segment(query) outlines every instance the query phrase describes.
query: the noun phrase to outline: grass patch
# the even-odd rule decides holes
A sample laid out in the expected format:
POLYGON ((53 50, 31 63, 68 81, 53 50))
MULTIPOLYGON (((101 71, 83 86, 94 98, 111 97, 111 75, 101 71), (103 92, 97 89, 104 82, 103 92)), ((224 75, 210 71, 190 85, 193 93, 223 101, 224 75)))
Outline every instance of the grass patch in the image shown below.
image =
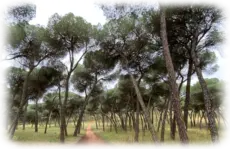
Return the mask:
MULTIPOLYGON (((94 123, 92 126, 93 131, 104 140, 106 141, 106 142, 118 144, 117 143, 121 144, 126 143, 134 143, 134 135, 135 133, 133 129, 131 130, 130 131, 129 127, 127 131, 125 131, 120 128, 118 128, 118 133, 115 132, 114 127, 110 133, 109 126, 105 125, 105 130, 103 133, 102 126, 99 126, 99 128, 97 130, 94 123)), ((205 128, 201 129, 198 127, 194 127, 192 128, 188 128, 187 134, 188 134, 190 144, 210 144, 211 142, 211 138, 209 130, 208 130, 205 128)), ((170 136, 170 130, 169 125, 166 125, 165 131, 165 135, 164 140, 167 144, 176 144, 180 143, 180 141, 178 132, 176 132, 176 135, 175 140, 172 140, 170 136)), ((153 143, 150 132, 147 129, 145 132, 145 136, 140 126, 139 140, 139 143, 143 143, 144 144, 149 143, 153 143)), ((157 132, 157 136, 159 140, 160 138, 160 132, 157 132)), ((221 132, 220 130, 220 134, 221 136, 221 132)))
MULTIPOLYGON (((32 129, 31 125, 26 125, 26 126, 25 130, 22 130, 22 126, 18 126, 18 128, 15 132, 15 134, 13 138, 13 141, 17 142, 28 143, 28 142, 33 143, 55 143, 61 142, 59 140, 60 130, 60 129, 57 125, 56 127, 52 125, 51 127, 48 126, 47 132, 45 135, 44 132, 45 126, 39 126, 38 131, 36 134, 34 131, 34 126, 32 129)), ((65 138, 65 142, 68 143, 75 143, 84 135, 85 135, 86 130, 85 130, 88 123, 85 123, 85 127, 81 129, 81 133, 76 137, 73 136, 73 133, 75 129, 75 126, 72 124, 68 124, 67 130, 68 134, 69 135, 65 138)))

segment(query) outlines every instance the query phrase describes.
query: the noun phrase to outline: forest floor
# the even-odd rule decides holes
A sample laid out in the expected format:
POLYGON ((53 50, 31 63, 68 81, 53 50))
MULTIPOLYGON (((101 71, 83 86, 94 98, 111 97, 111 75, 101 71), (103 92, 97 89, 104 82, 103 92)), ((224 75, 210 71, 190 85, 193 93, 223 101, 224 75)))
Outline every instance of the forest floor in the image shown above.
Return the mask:
MULTIPOLYGON (((93 129, 95 133, 108 143, 112 145, 114 147, 112 148, 123 149, 151 149, 153 148, 153 144, 150 133, 146 130, 144 133, 140 127, 139 142, 140 143, 135 143, 134 140, 134 133, 133 129, 128 129, 128 131, 124 131, 119 128, 117 134, 114 130, 114 128, 111 132, 109 126, 106 126, 106 130, 104 131, 102 130, 102 126, 99 126, 97 130, 94 125, 93 129)), ((191 149, 208 149, 213 148, 212 145, 211 141, 210 132, 205 128, 201 129, 197 127, 188 129, 188 134, 190 146, 191 149)), ((174 142, 170 137, 170 129, 168 125, 166 125, 165 134, 165 142, 162 144, 164 149, 179 149, 180 147, 180 143, 178 133, 177 131, 176 135, 176 139, 174 142)), ((224 128, 220 128, 219 131, 220 138, 222 145, 223 148, 230 146, 230 135, 229 130, 225 130, 224 128)), ((157 133, 159 139, 160 137, 160 133, 161 132, 157 133)))
MULTIPOLYGON (((70 122, 67 128, 68 136, 65 137, 65 143, 74 145, 79 144, 98 144, 102 145, 111 144, 131 144, 135 143, 134 139, 135 133, 132 127, 127 126, 127 131, 125 131, 120 127, 118 127, 116 132, 113 126, 110 129, 111 123, 106 121, 104 124, 104 132, 103 129, 103 124, 100 122, 96 123, 96 121, 89 120, 84 122, 81 129, 80 134, 76 137, 71 134, 75 131, 75 127, 74 123, 70 122)), ((59 137, 60 129, 59 125, 56 125, 53 123, 47 127, 47 132, 48 133, 44 134, 45 125, 39 125, 39 131, 35 133, 34 128, 31 124, 26 125, 26 129, 22 131, 22 125, 19 125, 15 133, 13 140, 15 142, 25 144, 23 143, 35 144, 42 143, 40 144, 49 143, 60 143, 59 137)), ((189 140, 191 144, 210 144, 211 142, 210 132, 205 126, 205 122, 202 123, 202 128, 200 128, 198 124, 194 127, 189 127, 187 132, 188 134, 189 140)), ((140 144, 152 144, 151 134, 148 130, 144 130, 140 124, 139 141, 140 144)), ((166 123, 165 128, 165 144, 178 144, 180 141, 178 131, 176 133, 175 140, 172 140, 170 136, 170 127, 169 123, 166 123)), ((220 127, 219 134, 222 139, 225 127, 220 127)), ((158 138, 162 137, 161 136, 160 130, 156 133, 158 138)), ((157 127, 157 121, 153 126, 157 127)))
MULTIPOLYGON (((85 131, 84 127, 81 131, 81 134, 76 137, 75 138, 72 134, 74 131, 75 127, 73 124, 69 124, 68 128, 68 132, 69 134, 67 138, 66 136, 66 144, 62 146, 59 142, 59 133, 60 129, 58 125, 56 126, 52 125, 51 127, 48 127, 47 134, 44 134, 44 126, 40 126, 38 132, 39 133, 35 133, 33 128, 29 125, 26 126, 26 130, 22 130, 22 126, 20 125, 16 131, 15 136, 13 141, 8 141, 8 136, 7 131, 6 131, 2 128, 0 128, 0 144, 1 144, 11 149, 61 149, 65 147, 70 147, 81 139, 81 137, 85 135, 85 131)), ((89 124, 85 124, 86 126, 89 124)))
POLYGON ((111 147, 104 142, 101 138, 96 135, 95 134, 92 130, 91 128, 91 124, 89 124, 88 128, 86 130, 86 135, 81 138, 80 141, 77 142, 77 144, 69 148, 65 148, 68 149, 112 149, 112 147, 111 147))

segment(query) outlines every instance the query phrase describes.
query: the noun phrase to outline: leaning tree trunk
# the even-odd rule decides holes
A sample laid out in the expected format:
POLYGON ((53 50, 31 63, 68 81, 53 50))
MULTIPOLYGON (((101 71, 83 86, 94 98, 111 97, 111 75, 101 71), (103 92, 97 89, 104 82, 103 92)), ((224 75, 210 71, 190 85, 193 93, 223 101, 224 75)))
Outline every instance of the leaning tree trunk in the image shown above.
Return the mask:
POLYGON ((33 70, 33 69, 34 68, 30 69, 26 76, 25 81, 23 84, 22 95, 21 95, 19 108, 17 113, 16 113, 14 121, 12 122, 12 126, 11 126, 9 131, 10 135, 10 139, 14 138, 13 137, 18 124, 19 116, 20 118, 22 111, 23 113, 23 108, 27 101, 27 93, 28 85, 29 77, 33 70))
POLYGON ((38 99, 35 99, 35 132, 38 132, 38 99))
POLYGON ((184 119, 186 130, 188 127, 188 109, 190 101, 190 88, 191 80, 192 72, 193 64, 191 59, 189 59, 189 66, 187 75, 187 79, 186 92, 186 96, 184 106, 184 119))
POLYGON ((78 136, 76 135, 80 133, 81 124, 84 114, 86 107, 87 106, 90 95, 88 96, 86 96, 85 99, 84 105, 83 105, 81 110, 79 116, 76 127, 75 126, 75 130, 73 136, 78 136))
POLYGON ((80 133, 81 124, 84 114, 86 107, 88 103, 88 101, 92 93, 92 92, 96 85, 98 80, 97 79, 97 74, 95 74, 95 78, 94 81, 92 88, 89 93, 88 96, 86 93, 85 100, 84 104, 80 112, 76 127, 75 126, 75 130, 73 136, 78 136, 76 135, 80 133))
POLYGON ((44 133, 45 135, 47 132, 47 127, 51 117, 52 113, 52 111, 49 111, 49 113, 46 121, 44 133))
MULTIPOLYGON (((199 82, 200 83, 204 98, 205 109, 207 114, 208 120, 209 129, 211 134, 212 141, 214 142, 218 142, 219 140, 218 130, 216 124, 214 115, 214 111, 212 110, 212 106, 211 104, 212 98, 209 91, 206 83, 203 77, 202 72, 199 66, 199 61, 198 57, 197 57, 195 52, 197 41, 195 40, 193 40, 192 45, 191 54, 193 62, 195 66, 195 69, 199 82)), ((197 33, 198 35, 198 30, 195 35, 195 39, 197 39, 198 38, 197 33)))
POLYGON ((176 82, 176 80, 174 68, 170 54, 168 44, 166 29, 165 11, 163 7, 161 7, 160 12, 160 20, 161 32, 161 36, 163 47, 163 54, 165 59, 167 71, 168 71, 169 82, 170 88, 172 92, 173 100, 172 98, 174 110, 178 127, 180 139, 182 143, 188 143, 188 138, 185 126, 183 121, 181 117, 181 112, 179 99, 178 88, 176 82))
POLYGON ((131 78, 131 80, 134 86, 136 94, 137 94, 137 98, 139 102, 144 113, 144 117, 146 122, 148 123, 150 132, 151 134, 151 136, 154 142, 155 141, 157 143, 159 142, 157 137, 156 134, 153 124, 151 123, 151 119, 149 113, 149 112, 146 107, 145 105, 141 94, 136 81, 134 78, 134 77, 130 71, 129 70, 129 74, 131 78))

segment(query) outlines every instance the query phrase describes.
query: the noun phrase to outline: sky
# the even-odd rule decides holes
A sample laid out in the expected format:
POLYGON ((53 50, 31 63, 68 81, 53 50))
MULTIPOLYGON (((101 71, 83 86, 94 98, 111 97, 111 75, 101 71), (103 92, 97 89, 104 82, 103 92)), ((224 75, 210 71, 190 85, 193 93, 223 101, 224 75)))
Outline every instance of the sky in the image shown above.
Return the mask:
POLYGON ((104 15, 103 17, 103 13, 93 0, 92 1, 86 0, 85 0, 82 2, 77 2, 73 0, 60 0, 56 1, 47 1, 47 3, 45 3, 42 1, 35 1, 35 3, 37 7, 37 13, 36 18, 31 21, 31 23, 38 23, 42 25, 46 25, 48 21, 49 17, 55 13, 57 13, 61 15, 64 15, 70 12, 74 13, 76 15, 83 17, 87 21, 94 25, 96 25, 99 23, 104 24, 105 22, 106 21, 104 15), (54 4, 55 2, 55 6, 54 4), (51 8, 52 6, 52 10, 51 8))
MULTIPOLYGON (((104 15, 102 10, 97 6, 94 4, 94 0, 35 0, 35 2, 37 6, 37 10, 36 17, 32 20, 29 22, 32 24, 39 24, 45 26, 46 26, 50 17, 55 13, 57 13, 61 15, 64 15, 70 12, 74 13, 76 16, 80 16, 84 18, 87 21, 93 24, 93 25, 97 25, 98 23, 103 24, 107 21, 104 15)), ((226 45, 218 48, 221 48, 218 50, 224 51, 228 57, 226 58, 222 58, 217 51, 218 60, 217 63, 219 66, 219 70, 215 73, 211 75, 205 74, 203 75, 207 78, 211 78, 216 77, 225 80, 230 80, 230 45, 226 45)), ((1 67, 6 67, 12 65, 12 63, 8 62, 4 62, 0 64, 1 67)), ((194 76, 192 81, 194 84, 197 80, 198 79, 194 76)))

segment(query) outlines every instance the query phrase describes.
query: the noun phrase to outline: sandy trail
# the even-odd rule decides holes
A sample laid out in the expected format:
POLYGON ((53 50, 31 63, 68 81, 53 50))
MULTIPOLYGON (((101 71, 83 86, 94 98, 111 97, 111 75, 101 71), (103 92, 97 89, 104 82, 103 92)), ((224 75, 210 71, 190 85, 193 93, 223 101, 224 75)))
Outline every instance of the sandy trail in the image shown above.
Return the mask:
POLYGON ((104 141, 94 134, 94 133, 91 129, 91 125, 89 125, 86 132, 86 135, 81 138, 81 140, 79 140, 77 144, 67 149, 113 149, 113 148, 107 145, 106 145, 104 141))

